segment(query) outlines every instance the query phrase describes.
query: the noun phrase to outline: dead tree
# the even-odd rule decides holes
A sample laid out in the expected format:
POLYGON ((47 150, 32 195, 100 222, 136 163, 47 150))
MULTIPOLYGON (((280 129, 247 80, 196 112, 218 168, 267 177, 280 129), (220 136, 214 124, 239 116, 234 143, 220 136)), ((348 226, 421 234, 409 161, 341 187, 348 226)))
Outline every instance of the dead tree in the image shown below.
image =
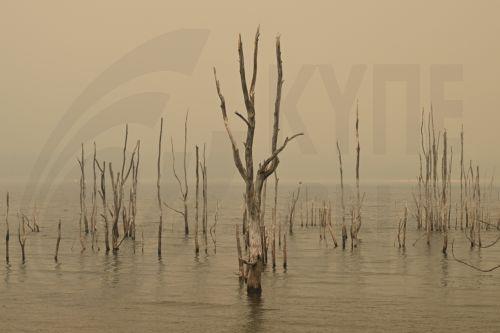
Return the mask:
POLYGON ((283 243, 284 241, 283 250, 283 267, 285 271, 287 268, 287 236, 285 231, 283 234, 283 243))
POLYGON ((248 267, 247 286, 247 294, 261 294, 261 274, 263 266, 263 261, 260 230, 261 204, 261 197, 264 181, 277 169, 279 162, 278 155, 284 150, 288 143, 302 133, 296 134, 285 139, 282 145, 278 147, 278 139, 280 108, 283 80, 280 39, 276 37, 276 53, 278 77, 275 103, 273 133, 271 144, 271 155, 260 164, 256 172, 254 172, 253 144, 256 125, 255 98, 255 88, 257 76, 257 62, 259 35, 259 29, 257 29, 254 45, 253 72, 249 88, 247 84, 243 48, 240 35, 238 41, 239 68, 241 84, 246 110, 246 117, 236 111, 236 115, 246 124, 245 159, 245 165, 242 161, 238 146, 230 128, 227 113, 225 100, 214 67, 214 74, 217 91, 220 101, 220 107, 225 127, 232 147, 234 163, 238 171, 245 183, 246 203, 249 220, 249 257, 246 263, 248 267))
POLYGON ((158 147, 157 171, 157 196, 159 212, 159 218, 158 237, 157 254, 159 258, 161 258, 162 252, 162 240, 163 218, 162 202, 161 195, 161 187, 160 189, 161 173, 160 171, 161 167, 161 148, 163 128, 163 118, 161 118, 160 131, 158 147))
POLYGON ((245 277, 243 262, 243 259, 241 245, 239 230, 239 226, 240 225, 236 224, 236 237, 237 247, 238 259, 238 263, 239 273, 238 273, 240 281, 243 281, 245 277))
POLYGON ((59 247, 61 239, 61 220, 59 220, 58 227, 58 236, 56 242, 56 246, 55 251, 54 260, 57 264, 58 260, 58 255, 59 247))
POLYGON ((202 224, 204 240, 205 250, 205 254, 208 254, 208 226, 207 228, 208 220, 208 182, 207 178, 206 155, 206 146, 204 143, 203 155, 203 159, 200 163, 200 167, 202 174, 202 197, 203 201, 202 212, 202 224))
POLYGON ((6 228, 5 238, 6 244, 6 262, 8 265, 9 261, 9 244, 10 236, 9 221, 8 221, 10 205, 9 201, 9 192, 7 192, 6 199, 6 214, 5 218, 6 228))
POLYGON ((104 229, 105 245, 106 253, 110 252, 109 235, 109 229, 108 212, 108 208, 107 204, 105 179, 106 169, 106 163, 104 160, 102 167, 97 160, 95 162, 100 172, 100 187, 99 194, 101 198, 102 204, 102 213, 101 215, 103 219, 104 223, 104 229))
MULTIPOLYGON (((196 144, 195 148, 196 152, 196 184, 195 213, 195 254, 198 255, 199 253, 199 240, 198 236, 199 230, 199 148, 196 144)), ((238 237, 238 241, 239 243, 239 239, 238 237)))
POLYGON ((359 187, 360 179, 360 151, 359 128, 359 117, 358 106, 356 109, 356 121, 355 128, 357 145, 356 150, 356 167, 355 171, 356 177, 356 207, 353 216, 354 218, 351 225, 351 249, 356 246, 358 242, 358 234, 360 230, 361 226, 361 210, 362 200, 360 194, 360 185, 359 187))
MULTIPOLYGON (((131 185, 129 189, 129 196, 128 207, 122 209, 124 236, 125 237, 129 237, 135 240, 136 228, 137 204, 138 177, 140 158, 140 140, 138 140, 133 155, 134 159, 131 160, 131 185)), ((133 242, 135 250, 135 241, 134 244, 133 242)))
POLYGON ((25 219, 23 218, 19 221, 18 232, 18 240, 21 248, 21 252, 22 262, 24 265, 25 261, 25 249, 26 241, 27 237, 26 236, 25 219))
POLYGON ((343 177, 342 158, 340 149, 338 140, 337 143, 337 148, 339 163, 340 180, 341 196, 342 219, 342 249, 346 249, 345 248, 347 237, 347 231, 345 222, 345 218, 346 210, 345 212, 344 194, 343 177))
POLYGON ((86 193, 85 170, 84 146, 82 142, 81 149, 81 159, 77 159, 78 163, 79 163, 81 175, 80 176, 80 207, 79 230, 79 236, 81 247, 82 253, 85 249, 85 241, 83 237, 82 230, 82 223, 85 229, 85 233, 88 233, 87 211, 86 204, 86 193))
POLYGON ((96 245, 97 220, 97 179, 96 166, 96 143, 94 142, 93 146, 94 150, 93 155, 93 188, 91 200, 92 206, 90 221, 90 231, 92 238, 91 242, 92 250, 94 250, 94 245, 96 245))
POLYGON ((127 162, 126 154, 128 137, 128 125, 126 126, 121 173, 119 170, 115 175, 113 170, 112 163, 109 163, 109 171, 111 179, 113 199, 112 216, 112 248, 114 252, 118 251, 121 244, 128 235, 127 217, 123 206, 125 185, 126 182, 131 173, 132 167, 135 162, 135 155, 139 146, 139 141, 133 151, 130 160, 129 165, 126 170, 125 166, 127 162), (119 231, 118 224, 121 215, 124 226, 124 233, 121 240, 119 238, 119 231))
POLYGON ((218 216, 219 204, 218 200, 216 204, 216 209, 214 215, 214 223, 210 228, 210 233, 214 247, 214 254, 216 254, 217 250, 217 246, 216 229, 218 221, 218 216))
POLYGON ((183 211, 175 209, 164 203, 166 207, 179 214, 183 217, 184 221, 185 235, 189 235, 188 212, 188 208, 187 204, 188 196, 187 170, 187 133, 188 111, 186 114, 184 130, 184 142, 183 165, 184 174, 183 185, 177 173, 175 166, 175 159, 174 146, 172 136, 171 139, 172 165, 173 173, 178 183, 182 201, 183 201, 183 211))
POLYGON ((276 233, 277 209, 278 188, 279 180, 278 176, 277 175, 277 171, 275 171, 274 174, 274 205, 272 213, 273 224, 272 229, 272 268, 275 269, 276 265, 276 241, 275 239, 276 233))
POLYGON ((289 217, 289 222, 288 220, 289 226, 289 231, 290 235, 293 234, 293 226, 294 222, 295 212, 296 205, 299 199, 300 195, 301 186, 301 182, 299 182, 297 192, 293 191, 292 194, 290 206, 289 217))
POLYGON ((398 244, 399 248, 401 248, 405 249, 406 245, 406 233, 407 219, 407 215, 408 209, 406 203, 405 205, 403 217, 399 219, 398 228, 398 232, 397 236, 398 244))

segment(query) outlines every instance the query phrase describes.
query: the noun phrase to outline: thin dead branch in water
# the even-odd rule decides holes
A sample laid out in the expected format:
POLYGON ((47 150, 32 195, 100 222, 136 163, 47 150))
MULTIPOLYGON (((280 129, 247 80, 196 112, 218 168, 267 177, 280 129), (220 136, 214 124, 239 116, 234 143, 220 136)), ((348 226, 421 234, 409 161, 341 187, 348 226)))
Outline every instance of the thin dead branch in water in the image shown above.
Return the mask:
POLYGON ((483 269, 479 267, 467 262, 464 260, 456 258, 456 257, 454 253, 454 239, 452 242, 452 255, 455 261, 456 261, 469 267, 478 271, 485 272, 485 273, 494 271, 495 270, 500 268, 500 264, 487 269, 483 269))
POLYGON ((58 234, 56 242, 56 246, 55 251, 54 260, 57 264, 58 260, 58 255, 61 238, 61 220, 59 220, 58 225, 58 234))
POLYGON ((300 195, 301 186, 301 182, 300 181, 297 188, 297 192, 293 191, 290 204, 289 215, 288 226, 289 224, 289 233, 293 235, 293 229, 295 213, 296 205, 299 199, 300 195))
POLYGON ((214 215, 214 222, 212 226, 210 228, 210 233, 214 247, 214 254, 218 253, 217 252, 217 246, 216 229, 218 221, 219 215, 218 217, 219 211, 219 202, 217 201, 216 205, 216 209, 214 215))

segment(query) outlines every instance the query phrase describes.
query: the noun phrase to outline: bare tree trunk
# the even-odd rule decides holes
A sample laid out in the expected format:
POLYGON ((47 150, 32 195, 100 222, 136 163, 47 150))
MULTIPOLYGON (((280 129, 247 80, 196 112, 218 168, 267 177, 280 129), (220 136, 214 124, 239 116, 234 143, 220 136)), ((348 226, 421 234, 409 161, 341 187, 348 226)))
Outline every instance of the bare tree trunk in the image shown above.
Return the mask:
POLYGON ((305 202, 306 220, 306 227, 310 226, 309 225, 309 207, 308 190, 308 186, 306 186, 305 202))
POLYGON ((283 248, 283 267, 286 271, 287 267, 287 238, 286 231, 283 235, 283 239, 284 243, 283 248))
POLYGON ((355 246, 357 246, 358 240, 358 234, 361 228, 361 206, 362 204, 360 194, 360 188, 359 184, 360 180, 360 151, 359 128, 359 111, 357 106, 356 111, 356 125, 355 125, 357 145, 356 150, 356 195, 357 199, 356 206, 356 216, 353 227, 354 240, 352 240, 353 244, 355 240, 355 246))
POLYGON ((55 252, 54 260, 57 264, 58 260, 58 255, 59 247, 61 239, 61 220, 59 220, 58 227, 58 236, 56 241, 56 245, 55 252))
POLYGON ((272 266, 274 270, 276 266, 276 242, 275 237, 276 233, 277 211, 277 207, 278 189, 279 179, 277 175, 277 171, 275 171, 274 174, 275 183, 274 184, 274 197, 273 218, 273 222, 272 231, 273 235, 272 242, 272 266))
POLYGON ((104 223, 105 245, 106 253, 110 252, 109 235, 108 210, 106 195, 106 183, 105 179, 106 169, 106 163, 104 160, 102 168, 96 159, 95 161, 96 165, 97 165, 100 172, 100 187, 99 194, 102 201, 103 211, 101 215, 103 219, 104 223))
POLYGON ((22 262, 24 265, 25 261, 25 251, 26 237, 25 220, 26 219, 22 218, 22 223, 21 221, 19 222, 18 233, 18 240, 21 248, 21 252, 22 262))
POLYGON ((254 171, 253 150, 254 136, 256 124, 255 117, 255 87, 257 75, 257 60, 259 36, 259 30, 256 31, 254 46, 253 71, 250 89, 247 85, 243 48, 240 34, 238 42, 239 65, 241 85, 246 109, 246 117, 239 113, 235 113, 246 124, 247 128, 245 147, 245 166, 243 165, 238 147, 229 126, 225 102, 214 67, 214 73, 217 91, 220 101, 220 105, 225 128, 232 146, 234 163, 245 183, 246 205, 249 218, 249 258, 247 262, 248 271, 247 286, 247 294, 261 294, 261 276, 263 261, 261 238, 260 232, 261 200, 263 185, 266 179, 277 169, 279 163, 278 154, 284 150, 287 144, 301 133, 286 138, 281 147, 277 146, 282 85, 283 81, 280 40, 278 36, 276 40, 276 54, 278 74, 275 104, 271 156, 261 163, 256 173, 254 171))
POLYGON ((299 182, 296 196, 295 193, 295 191, 292 192, 291 205, 290 204, 289 223, 289 233, 292 234, 293 234, 293 226, 295 214, 295 210, 297 202, 299 199, 301 187, 301 182, 299 182))
POLYGON ((461 129, 460 136, 460 146, 461 150, 460 157, 460 229, 463 230, 463 226, 464 210, 463 208, 464 204, 463 194, 464 172, 463 150, 464 135, 463 128, 463 124, 461 129))
POLYGON ((239 279, 242 280, 245 278, 243 262, 243 258, 241 246, 239 230, 239 226, 240 225, 236 224, 236 230, 235 234, 236 234, 237 247, 238 259, 239 275, 239 279))
POLYGON ((9 192, 7 192, 6 199, 6 214, 5 218, 6 228, 5 238, 6 244, 6 254, 5 252, 6 258, 6 263, 9 264, 9 242, 10 238, 9 219, 8 221, 9 215, 10 203, 9 196, 9 192))
POLYGON ((140 162, 140 142, 138 139, 136 147, 136 152, 137 159, 136 163, 132 162, 132 183, 130 199, 130 207, 129 218, 130 218, 128 234, 135 242, 136 236, 136 227, 137 205, 138 181, 139 168, 140 162))
POLYGON ((88 228, 86 206, 86 196, 85 173, 85 168, 84 149, 83 142, 81 148, 81 159, 77 160, 79 164, 81 173, 80 180, 80 207, 79 230, 79 236, 81 247, 82 252, 86 249, 85 242, 82 232, 82 224, 84 226, 86 234, 88 232, 88 228))
MULTIPOLYGON (((198 236, 199 232, 199 148, 196 144, 195 148, 196 152, 196 192, 195 213, 195 254, 198 255, 199 253, 199 240, 198 236)), ((238 239, 238 244, 239 242, 239 237, 238 239)))
POLYGON ((218 218, 219 202, 217 201, 216 205, 216 209, 214 215, 214 223, 210 228, 210 233, 214 247, 214 254, 216 254, 217 250, 216 228, 218 222, 218 218))
POLYGON ((93 146, 94 150, 93 157, 93 188, 91 201, 92 205, 91 216, 91 223, 90 230, 92 239, 91 240, 92 245, 91 243, 92 250, 95 250, 94 245, 98 244, 95 244, 96 238, 96 230, 97 230, 96 226, 97 204, 97 183, 96 176, 97 178, 96 171, 96 143, 94 142, 93 146))
POLYGON ((188 191, 187 170, 187 136, 188 116, 188 112, 186 112, 185 124, 184 141, 184 153, 183 157, 184 179, 184 193, 183 197, 184 209, 185 234, 186 235, 190 234, 189 233, 188 214, 188 208, 187 204, 188 196, 188 191))
POLYGON ((338 140, 337 143, 337 148, 339 163, 340 178, 341 194, 342 219, 342 249, 346 249, 345 248, 347 237, 347 233, 345 221, 345 211, 344 196, 343 177, 342 158, 340 149, 338 140))
POLYGON ((203 204, 202 215, 203 231, 205 250, 205 254, 208 254, 208 226, 207 228, 208 220, 208 182, 207 178, 206 155, 206 146, 204 143, 203 156, 203 160, 201 165, 202 177, 202 190, 203 204))
POLYGON ((160 173, 161 165, 161 148, 163 128, 163 118, 161 118, 160 131, 158 147, 157 171, 157 194, 159 213, 158 239, 157 254, 160 259, 162 255, 162 239, 163 219, 163 215, 162 204, 160 184, 161 178, 161 171, 160 173))
POLYGON ((184 143, 183 162, 184 178, 182 183, 181 180, 178 176, 176 172, 175 165, 175 156, 173 140, 172 136, 171 138, 172 167, 174 176, 178 183, 181 196, 183 203, 183 211, 178 210, 169 206, 166 204, 164 205, 168 208, 182 216, 184 220, 184 227, 186 237, 189 233, 188 214, 188 208, 187 204, 188 196, 187 171, 187 158, 186 160, 187 152, 187 131, 188 113, 187 111, 185 120, 184 143))

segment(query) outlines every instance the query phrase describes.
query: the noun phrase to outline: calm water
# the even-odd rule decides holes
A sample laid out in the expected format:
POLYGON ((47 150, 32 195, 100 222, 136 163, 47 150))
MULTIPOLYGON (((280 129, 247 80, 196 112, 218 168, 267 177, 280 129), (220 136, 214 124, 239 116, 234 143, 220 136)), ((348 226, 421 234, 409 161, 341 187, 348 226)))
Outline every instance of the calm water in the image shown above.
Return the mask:
MULTIPOLYGON (((364 225, 361 231, 362 245, 352 253, 320 242, 317 228, 301 228, 298 214, 294 233, 288 240, 288 268, 286 272, 281 268, 282 258, 278 256, 278 269, 273 272, 269 266, 263 276, 263 294, 260 300, 250 299, 238 281, 234 225, 241 222, 241 187, 210 184, 210 224, 212 224, 216 197, 221 201, 220 220, 217 229, 217 254, 210 242, 208 255, 194 256, 194 239, 184 239, 181 218, 168 211, 164 234, 164 256, 160 262, 156 256, 157 211, 153 186, 141 185, 138 228, 144 232, 144 253, 139 241, 134 252, 131 241, 125 241, 117 255, 94 252, 89 248, 81 255, 77 232, 78 218, 78 184, 61 186, 40 208, 41 233, 28 235, 26 265, 20 263, 16 213, 23 187, 9 185, 12 193, 11 224, 11 265, 0 265, 0 332, 94 332, 98 331, 135 332, 290 332, 347 331, 404 332, 408 331, 487 332, 500 331, 500 272, 482 273, 470 269, 441 254, 441 236, 435 235, 430 249, 423 240, 412 246, 420 236, 413 219, 409 222, 407 248, 404 252, 394 246, 397 218, 401 214, 403 200, 410 200, 410 185, 365 185, 364 225), (58 265, 53 262, 57 221, 60 217, 63 222, 63 232, 58 265)), ((500 247, 470 251, 459 231, 454 233, 456 256, 487 267, 500 262, 500 247)), ((309 198, 329 196, 335 203, 338 194, 336 186, 310 184, 309 198)), ((280 195, 281 209, 285 210, 287 197, 294 185, 282 185, 280 195)), ((175 206, 176 186, 165 188, 165 197, 175 206)), ((5 227, 3 223, 5 207, 2 201, 1 245, 0 252, 3 261, 5 254, 3 238, 5 227)), ((493 239, 497 234, 491 230, 484 238, 493 239)), ((270 205, 272 194, 270 190, 267 197, 270 205)))

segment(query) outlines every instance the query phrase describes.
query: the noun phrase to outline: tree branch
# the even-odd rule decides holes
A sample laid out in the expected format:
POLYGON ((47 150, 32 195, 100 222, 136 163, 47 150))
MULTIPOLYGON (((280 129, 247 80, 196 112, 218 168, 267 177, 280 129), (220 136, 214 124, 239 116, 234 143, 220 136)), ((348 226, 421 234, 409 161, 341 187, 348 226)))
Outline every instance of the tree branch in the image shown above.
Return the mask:
POLYGON ((171 136, 171 143, 172 161, 172 165, 174 177, 175 177, 178 183, 180 190, 182 196, 184 196, 184 192, 181 181, 176 172, 175 167, 175 158, 173 142, 173 138, 171 136))
POLYGON ((483 272, 490 272, 500 268, 500 265, 497 265, 492 267, 488 269, 483 269, 474 265, 471 264, 463 260, 456 258, 454 252, 454 239, 452 242, 452 255, 454 259, 454 260, 467 266, 476 270, 483 272))
POLYGON ((273 163, 269 169, 267 171, 267 166, 272 162, 276 160, 277 160, 278 154, 282 152, 290 141, 299 136, 304 135, 303 133, 297 133, 291 137, 287 137, 281 147, 277 148, 270 157, 265 160, 259 169, 259 173, 262 173, 268 176, 269 175, 271 174, 276 170, 278 163, 273 163))
POLYGON ((226 131, 228 135, 231 142, 233 153, 233 158, 236 166, 242 178, 246 181, 246 171, 243 166, 238 148, 235 141, 228 123, 225 101, 224 97, 221 92, 219 80, 217 78, 216 69, 214 66, 214 76, 216 84, 217 91, 220 101, 220 106, 226 131))
POLYGON ((252 126, 251 125, 247 119, 242 115, 238 112, 235 112, 235 114, 245 122, 248 127, 252 126))
POLYGON ((184 212, 178 210, 170 206, 165 202, 163 202, 163 205, 173 211, 183 216, 184 216, 184 212))
POLYGON ((257 29, 257 31, 255 36, 254 49, 253 70, 253 74, 250 89, 250 97, 252 101, 252 103, 254 102, 255 90, 256 81, 257 73, 257 67, 258 49, 258 45, 260 34, 260 25, 257 29))

